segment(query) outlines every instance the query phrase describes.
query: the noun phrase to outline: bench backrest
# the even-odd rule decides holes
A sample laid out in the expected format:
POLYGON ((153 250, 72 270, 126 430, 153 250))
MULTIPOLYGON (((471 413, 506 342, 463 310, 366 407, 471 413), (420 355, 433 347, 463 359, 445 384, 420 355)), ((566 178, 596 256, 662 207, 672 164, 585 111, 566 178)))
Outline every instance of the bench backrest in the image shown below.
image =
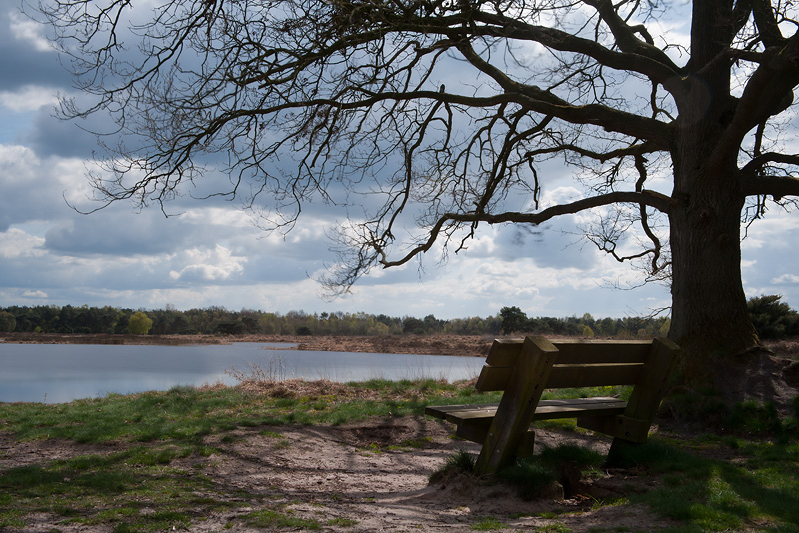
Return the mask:
MULTIPOLYGON (((546 388, 572 388, 615 385, 634 385, 639 383, 642 371, 647 364, 652 364, 651 358, 664 348, 671 350, 671 346, 662 346, 663 338, 655 341, 622 341, 568 340, 552 342, 557 352, 546 383, 546 388)), ((482 392, 506 390, 508 381, 517 369, 517 359, 522 351, 523 339, 495 340, 475 388, 482 392)))

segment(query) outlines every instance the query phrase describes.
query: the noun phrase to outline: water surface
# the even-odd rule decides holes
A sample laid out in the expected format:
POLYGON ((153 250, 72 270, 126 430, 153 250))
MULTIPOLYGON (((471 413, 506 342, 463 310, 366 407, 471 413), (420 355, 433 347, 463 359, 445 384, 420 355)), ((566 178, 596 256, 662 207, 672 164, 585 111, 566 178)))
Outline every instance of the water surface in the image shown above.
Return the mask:
POLYGON ((444 356, 411 355, 266 349, 276 345, 268 343, 235 343, 231 345, 157 346, 41 344, 0 343, 0 402, 37 402, 60 403, 82 398, 102 397, 110 393, 126 394, 151 390, 165 390, 178 385, 197 386, 219 382, 233 386, 237 381, 227 370, 234 369, 245 374, 256 368, 272 379, 326 379, 343 382, 382 378, 395 380, 433 377, 452 381, 477 376, 484 358, 444 356))

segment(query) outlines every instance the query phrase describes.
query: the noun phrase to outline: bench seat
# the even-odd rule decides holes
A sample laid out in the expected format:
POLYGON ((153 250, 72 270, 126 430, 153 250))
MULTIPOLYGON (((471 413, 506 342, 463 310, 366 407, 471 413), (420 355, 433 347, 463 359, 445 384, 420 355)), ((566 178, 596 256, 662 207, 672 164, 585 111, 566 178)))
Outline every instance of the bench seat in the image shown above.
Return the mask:
MULTIPOLYGON (((609 416, 623 414, 628 402, 610 397, 594 397, 590 398, 560 399, 539 401, 533 416, 533 421, 564 418, 576 418, 584 415, 597 416, 609 416)), ((444 420, 457 425, 481 425, 494 419, 499 403, 492 404, 473 404, 429 406, 425 410, 425 414, 444 420)))

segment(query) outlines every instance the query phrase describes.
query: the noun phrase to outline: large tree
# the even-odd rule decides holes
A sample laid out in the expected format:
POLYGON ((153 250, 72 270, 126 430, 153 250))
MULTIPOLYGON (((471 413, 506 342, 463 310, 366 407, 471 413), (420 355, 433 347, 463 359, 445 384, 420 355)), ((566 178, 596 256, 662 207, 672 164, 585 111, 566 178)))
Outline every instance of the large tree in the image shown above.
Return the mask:
POLYGON ((799 9, 787 0, 696 0, 692 3, 642 0, 181 0, 132 10, 130 0, 47 0, 40 5, 63 52, 72 58, 78 86, 95 99, 85 106, 64 99, 61 106, 66 117, 108 112, 117 122, 122 142, 110 146, 105 172, 96 174, 94 184, 103 201, 131 199, 143 205, 168 201, 186 184, 225 170, 230 177, 216 193, 247 197, 252 208, 268 206, 271 223, 291 228, 305 202, 320 198, 348 205, 350 223, 339 232, 342 260, 329 281, 344 290, 372 267, 401 265, 438 246, 461 250, 482 224, 512 223, 537 226, 558 216, 592 210, 604 218, 586 230, 588 238, 619 260, 638 260, 648 280, 670 280, 672 295, 671 337, 684 348, 686 376, 706 376, 711 358, 755 350, 760 342, 748 315, 741 277, 741 227, 764 215, 770 202, 786 206, 799 195, 798 154, 792 152, 793 90, 799 82, 799 9), (581 199, 542 208, 538 201, 552 179, 556 160, 586 189, 581 199), (622 238, 639 235, 641 248, 632 252, 622 238), (691 23, 681 34, 678 17, 691 23))

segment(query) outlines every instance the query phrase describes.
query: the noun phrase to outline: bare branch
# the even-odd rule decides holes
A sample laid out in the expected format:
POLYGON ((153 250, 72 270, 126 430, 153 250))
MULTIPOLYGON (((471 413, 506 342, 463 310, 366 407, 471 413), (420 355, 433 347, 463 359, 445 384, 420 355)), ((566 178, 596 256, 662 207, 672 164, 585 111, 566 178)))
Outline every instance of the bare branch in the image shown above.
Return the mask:
POLYGON ((418 255, 427 251, 434 245, 441 231, 451 231, 452 224, 481 222, 490 224, 505 223, 518 223, 538 225, 558 216, 569 214, 575 214, 588 209, 620 203, 632 203, 649 206, 666 213, 670 210, 672 202, 668 197, 652 191, 630 192, 619 191, 579 200, 571 203, 554 206, 537 213, 508 212, 499 214, 477 213, 448 213, 441 216, 428 232, 429 238, 423 243, 415 247, 401 258, 397 260, 389 260, 382 244, 375 247, 381 257, 380 262, 385 268, 402 265, 406 263, 418 255))

